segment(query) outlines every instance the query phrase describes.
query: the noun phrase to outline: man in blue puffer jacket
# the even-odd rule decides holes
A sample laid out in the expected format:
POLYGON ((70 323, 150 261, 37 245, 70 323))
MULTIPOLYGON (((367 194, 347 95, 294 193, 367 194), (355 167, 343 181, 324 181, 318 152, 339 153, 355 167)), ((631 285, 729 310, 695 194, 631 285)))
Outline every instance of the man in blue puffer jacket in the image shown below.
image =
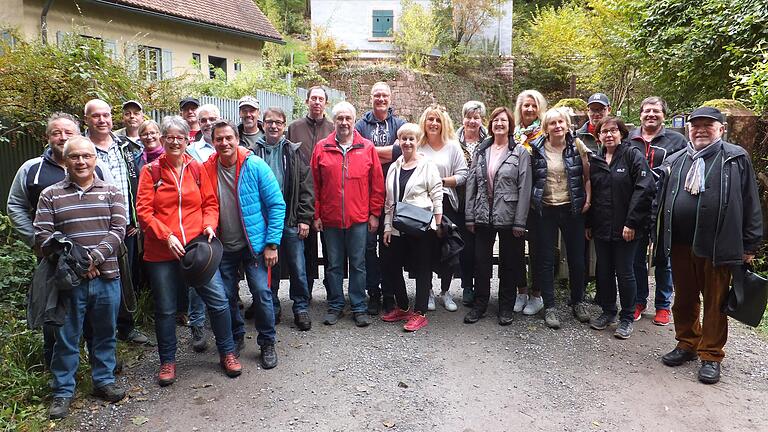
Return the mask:
POLYGON ((286 206, 277 180, 266 162, 239 145, 237 126, 223 119, 212 126, 212 139, 217 151, 203 166, 217 194, 219 202, 219 229, 218 236, 223 245, 224 251, 219 269, 226 289, 231 311, 234 339, 238 356, 244 345, 244 323, 238 307, 238 271, 242 264, 256 308, 257 343, 261 350, 260 358, 263 369, 272 369, 278 364, 274 345, 276 337, 272 294, 268 284, 268 270, 278 262, 277 248, 282 236, 286 206))

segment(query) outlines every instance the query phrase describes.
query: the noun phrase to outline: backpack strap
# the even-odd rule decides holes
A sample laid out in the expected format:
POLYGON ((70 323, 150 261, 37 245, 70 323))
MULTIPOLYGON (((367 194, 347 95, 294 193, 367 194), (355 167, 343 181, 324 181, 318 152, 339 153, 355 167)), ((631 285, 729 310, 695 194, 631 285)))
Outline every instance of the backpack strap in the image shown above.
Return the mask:
POLYGON ((161 171, 158 160, 155 160, 147 165, 147 169, 148 169, 152 179, 153 186, 155 190, 162 184, 161 177, 161 171))
POLYGON ((201 185, 200 180, 200 175, 201 165, 197 160, 193 160, 188 166, 192 175, 195 180, 198 187, 199 189, 201 185))

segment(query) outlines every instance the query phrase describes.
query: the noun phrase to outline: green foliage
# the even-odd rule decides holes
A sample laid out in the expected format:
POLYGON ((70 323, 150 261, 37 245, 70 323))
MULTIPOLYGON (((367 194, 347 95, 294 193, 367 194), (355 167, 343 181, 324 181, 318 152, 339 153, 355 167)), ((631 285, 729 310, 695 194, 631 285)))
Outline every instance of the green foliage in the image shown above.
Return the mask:
POLYGON ((275 27, 282 33, 287 34, 307 34, 309 29, 304 18, 306 7, 306 0, 254 0, 261 10, 275 27))
POLYGON ((459 47, 469 48, 475 36, 487 25, 500 16, 502 12, 501 7, 505 5, 505 0, 431 0, 434 26, 436 27, 439 46, 448 52, 459 47))
POLYGON ((730 99, 712 99, 701 103, 701 106, 708 106, 720 109, 721 110, 741 110, 748 111, 748 108, 742 103, 736 100, 730 99))
POLYGON ((337 42, 329 33, 326 27, 318 26, 313 29, 313 36, 314 46, 310 53, 310 59, 317 64, 320 70, 324 72, 333 72, 344 66, 355 54, 347 52, 345 45, 337 42))
POLYGON ((586 103, 583 99, 577 98, 566 98, 560 100, 553 106, 554 108, 565 107, 570 107, 575 111, 586 112, 588 108, 586 103))
POLYGON ((402 10, 399 22, 399 27, 394 36, 394 44, 401 51, 406 65, 414 69, 423 69, 427 64, 432 50, 437 44, 439 31, 433 23, 433 15, 430 9, 425 9, 421 4, 415 3, 411 0, 401 0, 402 10))
POLYGON ((697 101, 725 96, 731 94, 725 85, 735 76, 746 74, 762 56, 761 49, 765 49, 768 39, 768 35, 765 31, 768 26, 768 0, 663 0, 656 2, 649 2, 644 17, 631 41, 644 59, 644 72, 663 96, 671 103, 690 104, 697 101))
POLYGON ((758 113, 764 113, 768 112, 768 53, 763 53, 761 59, 757 61, 749 71, 734 76, 734 98, 738 96, 742 96, 743 100, 747 103, 758 113))

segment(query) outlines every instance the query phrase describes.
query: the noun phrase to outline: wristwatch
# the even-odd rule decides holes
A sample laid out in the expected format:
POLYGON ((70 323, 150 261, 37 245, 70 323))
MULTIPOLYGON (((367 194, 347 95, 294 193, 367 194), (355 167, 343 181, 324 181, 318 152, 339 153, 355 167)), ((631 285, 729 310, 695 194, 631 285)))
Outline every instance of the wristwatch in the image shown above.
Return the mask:
POLYGON ((273 243, 269 243, 264 246, 268 249, 273 250, 277 250, 277 245, 273 243))

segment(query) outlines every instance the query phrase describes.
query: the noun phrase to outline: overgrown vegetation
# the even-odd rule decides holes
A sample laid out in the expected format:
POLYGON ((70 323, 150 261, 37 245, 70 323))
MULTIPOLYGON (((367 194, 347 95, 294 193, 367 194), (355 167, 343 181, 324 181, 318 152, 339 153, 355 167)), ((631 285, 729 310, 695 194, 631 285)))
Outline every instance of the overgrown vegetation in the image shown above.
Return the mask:
POLYGON ((419 70, 425 67, 434 48, 437 44, 439 27, 434 25, 435 19, 431 10, 411 0, 402 0, 402 11, 400 16, 398 29, 394 35, 394 43, 401 51, 406 67, 419 70))

